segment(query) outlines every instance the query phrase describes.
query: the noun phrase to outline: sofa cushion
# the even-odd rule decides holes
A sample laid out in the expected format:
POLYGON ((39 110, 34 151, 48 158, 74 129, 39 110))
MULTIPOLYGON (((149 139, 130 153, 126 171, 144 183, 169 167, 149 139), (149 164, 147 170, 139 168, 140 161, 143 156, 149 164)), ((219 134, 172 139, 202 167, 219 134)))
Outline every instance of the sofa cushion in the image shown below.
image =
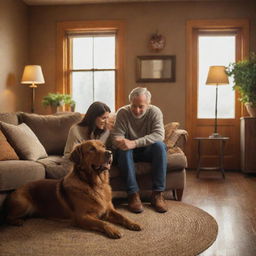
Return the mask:
POLYGON ((19 158, 14 150, 8 142, 6 138, 0 129, 0 161, 5 160, 18 160, 19 158))
MULTIPOLYGON (((167 154, 167 172, 177 171, 182 170, 187 167, 187 160, 185 155, 183 154, 185 153, 176 153, 172 154, 167 154)), ((151 163, 147 162, 137 162, 136 164, 135 162, 136 174, 137 175, 143 175, 147 174, 151 172, 151 163)), ((120 171, 116 165, 113 165, 111 168, 110 173, 110 177, 113 178, 120 176, 120 171)))
POLYGON ((0 121, 11 124, 16 125, 20 124, 18 122, 18 117, 16 113, 0 113, 0 121))
MULTIPOLYGON (((166 179, 166 190, 167 190, 165 195, 166 199, 173 199, 173 191, 168 191, 170 189, 180 189, 184 188, 185 183, 186 179, 186 173, 185 169, 181 169, 177 170, 170 170, 167 172, 166 179), (171 196, 169 193, 171 192, 171 196)), ((120 176, 112 177, 111 175, 110 180, 110 184, 112 188, 113 194, 113 198, 127 197, 126 190, 126 186, 124 178, 120 176)), ((148 199, 149 199, 152 192, 152 176, 153 175, 150 174, 146 175, 141 175, 137 176, 137 182, 140 189, 140 195, 141 197, 146 199, 146 194, 148 194, 148 199)), ((146 165, 150 166, 147 162, 146 165)))
POLYGON ((70 127, 75 123, 81 120, 82 116, 80 113, 74 113, 59 115, 53 116, 55 115, 41 115, 25 113, 19 113, 20 121, 25 123, 31 128, 38 138, 46 150, 49 155, 63 155, 65 145, 70 127))
POLYGON ((0 191, 6 191, 16 189, 22 185, 27 183, 33 181, 45 178, 45 171, 44 166, 40 164, 33 161, 29 161, 25 160, 22 161, 18 160, 9 160, 7 161, 0 161, 0 191))
POLYGON ((73 166, 73 163, 68 159, 64 158, 60 156, 49 156, 49 157, 42 159, 38 160, 37 162, 41 163, 45 168, 46 174, 46 178, 60 179, 61 178, 65 176, 68 172, 72 170, 73 166))
POLYGON ((47 157, 47 154, 44 148, 36 136, 33 132, 27 125, 23 123, 19 125, 14 125, 1 122, 1 129, 6 137, 21 159, 26 160, 31 160, 36 161, 37 159, 47 157))

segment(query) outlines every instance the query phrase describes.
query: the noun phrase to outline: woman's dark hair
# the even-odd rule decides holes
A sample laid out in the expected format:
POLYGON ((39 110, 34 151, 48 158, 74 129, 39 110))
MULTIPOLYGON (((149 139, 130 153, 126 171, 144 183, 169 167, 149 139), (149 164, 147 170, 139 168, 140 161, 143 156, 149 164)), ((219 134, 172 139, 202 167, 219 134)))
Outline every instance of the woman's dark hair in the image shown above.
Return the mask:
POLYGON ((88 130, 89 136, 93 131, 95 134, 99 134, 103 132, 103 131, 99 129, 95 126, 95 122, 96 118, 101 116, 105 113, 108 112, 110 113, 111 111, 109 107, 104 103, 97 101, 90 105, 84 117, 78 124, 80 126, 88 126, 88 130))

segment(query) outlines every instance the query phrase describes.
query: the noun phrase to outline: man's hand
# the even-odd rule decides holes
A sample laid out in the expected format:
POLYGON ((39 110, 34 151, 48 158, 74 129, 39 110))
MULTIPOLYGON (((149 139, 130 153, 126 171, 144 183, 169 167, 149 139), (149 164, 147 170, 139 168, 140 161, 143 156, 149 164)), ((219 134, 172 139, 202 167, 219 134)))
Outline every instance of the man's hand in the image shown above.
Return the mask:
POLYGON ((118 138, 116 138, 116 145, 119 149, 124 150, 134 149, 136 146, 136 145, 135 141, 120 137, 118 138))

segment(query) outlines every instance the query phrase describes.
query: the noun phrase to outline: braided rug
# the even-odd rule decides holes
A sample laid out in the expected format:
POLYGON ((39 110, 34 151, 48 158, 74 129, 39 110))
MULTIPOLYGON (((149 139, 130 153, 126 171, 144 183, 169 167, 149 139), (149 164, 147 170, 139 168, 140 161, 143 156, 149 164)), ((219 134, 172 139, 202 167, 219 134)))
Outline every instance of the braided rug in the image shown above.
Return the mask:
POLYGON ((121 227, 117 227, 122 231, 123 235, 122 239, 113 240, 108 238, 101 234, 80 229, 72 226, 68 223, 57 221, 42 219, 28 219, 22 227, 16 227, 12 226, 0 227, 0 256, 16 256, 21 255, 28 256, 32 255, 39 256, 111 256, 126 256, 130 255, 137 256, 188 256, 197 255, 209 247, 215 241, 218 230, 218 226, 214 218, 203 210, 190 205, 175 201, 167 201, 169 209, 167 213, 162 214, 158 213, 151 209, 150 205, 145 205, 145 211, 140 214, 135 214, 128 212, 126 205, 122 205, 116 208, 128 217, 141 224, 144 229, 139 232, 131 231, 121 227))

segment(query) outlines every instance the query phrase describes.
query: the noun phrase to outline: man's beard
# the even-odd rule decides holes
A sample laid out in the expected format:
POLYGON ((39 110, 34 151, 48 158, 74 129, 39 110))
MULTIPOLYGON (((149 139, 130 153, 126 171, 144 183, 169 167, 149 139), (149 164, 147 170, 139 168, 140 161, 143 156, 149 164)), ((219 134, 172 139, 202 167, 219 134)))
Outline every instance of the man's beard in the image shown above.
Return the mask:
POLYGON ((136 115, 131 111, 132 115, 135 119, 140 119, 144 116, 147 111, 147 108, 142 114, 138 116, 136 115))

